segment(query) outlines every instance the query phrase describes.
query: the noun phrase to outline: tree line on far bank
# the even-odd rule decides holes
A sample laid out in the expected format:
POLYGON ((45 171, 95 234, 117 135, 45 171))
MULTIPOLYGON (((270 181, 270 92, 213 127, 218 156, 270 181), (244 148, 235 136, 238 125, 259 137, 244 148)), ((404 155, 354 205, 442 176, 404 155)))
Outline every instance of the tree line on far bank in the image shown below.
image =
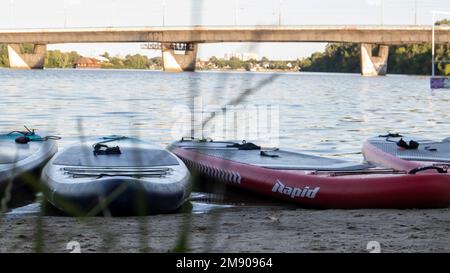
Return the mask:
MULTIPOLYGON (((102 63, 101 68, 122 69, 162 69, 162 58, 158 57, 150 58, 144 55, 137 54, 133 55, 126 55, 125 57, 111 56, 106 52, 100 56, 108 60, 102 63)), ((77 51, 63 52, 59 50, 48 50, 46 56, 44 68, 73 68, 82 57, 77 51)), ((0 45, 0 67, 8 67, 9 65, 8 54, 6 45, 0 45)), ((21 53, 33 53, 33 45, 23 44, 21 48, 21 53)))
POLYGON ((262 57, 260 60, 252 59, 246 60, 242 60, 236 57, 232 57, 229 59, 217 58, 216 56, 212 56, 208 61, 204 62, 201 61, 197 63, 197 69, 202 70, 242 70, 251 71, 266 70, 289 71, 298 71, 299 69, 298 64, 299 60, 270 60, 266 57, 262 57))
MULTIPOLYGON (((201 70, 219 69, 228 70, 250 70, 258 66, 264 67, 264 69, 273 70, 294 70, 298 71, 298 67, 294 67, 299 61, 272 61, 264 57, 260 61, 254 60, 242 61, 239 59, 234 57, 228 60, 211 57, 207 64, 208 65, 199 65, 203 62, 198 62, 197 68, 201 70)), ((112 56, 107 52, 106 52, 99 56, 108 60, 101 63, 101 68, 122 69, 148 69, 161 70, 163 65, 161 57, 156 57, 150 58, 144 55, 137 54, 133 55, 128 55, 124 57, 112 56)), ((59 50, 49 50, 46 55, 45 68, 73 68, 78 61, 83 57, 78 53, 74 51, 68 52, 62 52, 59 50)), ((7 67, 9 64, 6 45, 0 45, 0 67, 7 67)), ((24 44, 21 49, 21 53, 33 53, 33 45, 24 44)))
MULTIPOLYGON (((309 57, 302 60, 298 64, 302 71, 317 72, 331 72, 354 73, 359 73, 361 59, 360 54, 361 50, 359 44, 352 44, 332 43, 327 45, 324 52, 316 52, 309 57)), ((426 44, 404 45, 390 46, 388 60, 388 73, 393 74, 422 75, 431 75, 432 71, 432 44, 424 43, 426 44)), ((437 45, 435 49, 436 75, 450 75, 450 45, 437 45)), ((450 20, 445 19, 435 22, 436 26, 450 25, 450 20)))
MULTIPOLYGON (((299 66, 302 71, 315 72, 331 72, 354 73, 359 73, 361 60, 360 53, 360 44, 347 44, 333 43, 327 45, 324 52, 318 52, 313 54, 309 57, 301 60, 299 66)), ((430 44, 422 44, 420 45, 390 46, 388 62, 388 73, 393 74, 426 75, 430 75, 432 67, 431 61, 432 47, 430 44)), ((450 75, 450 45, 438 45, 436 48, 436 73, 439 75, 450 75)))
MULTIPOLYGON (((318 52, 314 53, 309 57, 292 61, 278 61, 270 60, 264 57, 260 60, 252 60, 242 61, 237 58, 232 58, 228 60, 212 57, 206 62, 198 62, 198 68, 202 70, 220 69, 223 70, 272 70, 291 71, 324 72, 360 73, 360 44, 352 44, 330 43, 326 47, 324 52, 318 52)), ((432 47, 429 43, 420 45, 391 46, 389 51, 388 68, 388 73, 393 74, 431 75, 431 53, 432 47)), ((129 55, 123 57, 111 56, 106 52, 101 56, 108 60, 102 63, 102 68, 127 69, 162 69, 162 58, 158 57, 150 58, 141 54, 129 55)), ((46 68, 72 68, 83 57, 75 51, 69 52, 62 52, 58 50, 50 50, 47 52, 45 65, 46 68)), ((439 75, 450 75, 450 45, 438 45, 436 48, 436 73, 439 75)), ((0 45, 0 67, 7 67, 9 62, 8 60, 7 47, 4 45, 0 45)), ((23 51, 32 51, 31 47, 24 46, 23 51)))
POLYGON ((108 60, 107 62, 102 63, 102 68, 123 69, 145 69, 162 70, 162 57, 156 57, 150 58, 144 55, 139 54, 131 55, 127 55, 123 58, 115 56, 110 56, 109 52, 106 52, 100 56, 108 60))

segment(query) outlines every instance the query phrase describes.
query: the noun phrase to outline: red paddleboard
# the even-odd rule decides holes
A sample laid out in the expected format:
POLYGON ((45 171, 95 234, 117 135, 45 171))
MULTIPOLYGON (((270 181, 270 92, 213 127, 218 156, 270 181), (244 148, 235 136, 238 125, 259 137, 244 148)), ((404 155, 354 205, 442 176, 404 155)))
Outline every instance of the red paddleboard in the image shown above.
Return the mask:
POLYGON ((436 173, 418 172, 410 175, 407 171, 399 171, 388 169, 373 168, 367 165, 348 162, 346 161, 303 154, 296 151, 273 149, 263 149, 253 144, 246 143, 187 140, 182 140, 171 145, 169 149, 184 161, 191 171, 241 189, 276 198, 296 203, 304 207, 327 209, 339 208, 344 209, 375 208, 422 208, 445 207, 450 206, 450 176, 436 173))
POLYGON ((442 141, 434 141, 416 137, 412 137, 395 134, 388 134, 371 138, 366 141, 363 146, 362 151, 365 158, 368 162, 381 166, 398 170, 410 171, 413 169, 423 169, 429 168, 428 172, 445 172, 450 164, 450 139, 446 139, 442 141))

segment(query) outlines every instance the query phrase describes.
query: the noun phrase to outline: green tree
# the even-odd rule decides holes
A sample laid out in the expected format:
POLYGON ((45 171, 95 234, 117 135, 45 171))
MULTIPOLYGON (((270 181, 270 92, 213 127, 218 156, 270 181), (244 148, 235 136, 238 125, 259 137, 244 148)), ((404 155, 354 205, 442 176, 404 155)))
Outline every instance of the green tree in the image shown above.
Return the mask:
POLYGON ((70 52, 62 52, 59 50, 49 50, 51 51, 47 51, 45 65, 45 67, 50 68, 72 68, 81 57, 78 53, 74 51, 70 52))
POLYGON ((245 62, 243 66, 245 67, 243 68, 247 71, 249 71, 253 68, 253 64, 250 62, 245 62))
POLYGON ((217 64, 218 68, 222 68, 221 69, 225 68, 228 64, 228 62, 223 59, 219 59, 217 62, 217 64))
POLYGON ((309 57, 301 60, 299 66, 302 71, 321 72, 334 72, 355 73, 359 72, 360 68, 360 46, 357 44, 348 44, 332 43, 327 45, 323 53, 319 52, 314 53, 309 57))
POLYGON ((121 69, 125 68, 124 61, 124 60, 118 57, 110 57, 109 59, 109 63, 102 65, 102 68, 108 68, 121 69))
POLYGON ((163 62, 162 57, 154 57, 149 60, 151 66, 155 67, 153 68, 161 69, 163 65, 163 62))
POLYGON ((261 62, 269 62, 269 59, 266 57, 262 57, 261 60, 261 62))
POLYGON ((127 55, 125 58, 124 62, 123 62, 126 68, 135 69, 148 69, 149 67, 149 61, 147 56, 145 56, 138 54, 134 54, 136 55, 127 55))
MULTIPOLYGON (((300 60, 299 64, 300 70, 304 71, 323 72, 335 72, 360 73, 360 44, 345 44, 333 43, 327 45, 325 51, 313 53, 310 57, 300 60)), ((432 49, 430 44, 422 44, 418 45, 390 46, 388 61, 388 73, 397 74, 404 74, 427 75, 431 74, 431 51, 432 49)), ((438 45, 436 48, 436 70, 439 75, 450 75, 450 68, 445 65, 450 59, 450 45, 438 45)))
POLYGON ((111 57, 109 53, 108 52, 104 52, 104 53, 100 55, 100 56, 105 58, 109 60, 111 57))
POLYGON ((445 25, 450 25, 450 21, 447 19, 442 19, 444 20, 436 21, 435 24, 436 26, 445 25))
POLYGON ((215 56, 211 56, 213 57, 210 57, 209 62, 217 66, 218 66, 219 59, 215 56))
POLYGON ((8 67, 9 65, 9 60, 8 56, 7 47, 5 44, 0 44, 0 67, 8 67))
POLYGON ((20 49, 20 53, 23 54, 30 54, 34 53, 34 51, 35 45, 30 43, 23 43, 25 44, 21 44, 20 49))
POLYGON ((242 68, 242 64, 241 60, 237 59, 239 58, 233 57, 228 61, 228 65, 229 65, 231 69, 235 70, 236 69, 242 68))

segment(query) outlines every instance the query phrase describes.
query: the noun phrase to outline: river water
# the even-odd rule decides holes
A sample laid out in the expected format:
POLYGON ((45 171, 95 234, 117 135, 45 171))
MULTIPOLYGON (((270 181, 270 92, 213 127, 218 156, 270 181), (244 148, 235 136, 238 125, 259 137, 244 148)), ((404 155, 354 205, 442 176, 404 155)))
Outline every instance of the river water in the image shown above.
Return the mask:
MULTIPOLYGON (((167 73, 151 71, 118 70, 17 70, 0 69, 0 133, 20 129, 24 125, 64 137, 60 142, 61 148, 78 139, 80 135, 135 135, 150 139, 165 146, 182 134, 189 135, 190 122, 196 119, 186 115, 186 109, 191 109, 194 117, 197 112, 203 112, 196 105, 212 109, 229 105, 242 106, 247 109, 270 109, 270 131, 261 127, 249 129, 258 140, 283 147, 299 149, 309 153, 361 161, 360 149, 363 142, 368 137, 390 131, 416 135, 439 140, 450 135, 449 109, 450 90, 430 90, 428 77, 413 76, 392 76, 367 78, 352 74, 284 73, 203 72, 191 73, 167 73)), ((203 136, 219 139, 230 135, 217 133, 217 125, 204 130, 203 136)), ((230 136, 239 136, 238 127, 230 127, 235 129, 230 136)), ((219 120, 225 116, 217 114, 210 123, 219 120)))

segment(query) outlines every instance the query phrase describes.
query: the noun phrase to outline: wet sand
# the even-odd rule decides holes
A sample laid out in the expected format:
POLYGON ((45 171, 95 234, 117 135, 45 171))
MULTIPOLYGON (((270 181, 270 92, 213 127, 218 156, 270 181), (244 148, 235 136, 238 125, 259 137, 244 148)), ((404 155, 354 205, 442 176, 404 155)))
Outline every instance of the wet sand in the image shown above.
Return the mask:
POLYGON ((370 252, 366 249, 369 241, 379 241, 382 252, 450 252, 450 209, 417 210, 310 210, 281 207, 235 207, 202 214, 181 213, 169 215, 158 215, 139 218, 107 218, 97 217, 86 219, 79 219, 67 217, 46 216, 41 218, 36 216, 3 216, 0 220, 0 252, 34 252, 38 244, 43 252, 71 252, 65 248, 70 241, 78 241, 82 252, 169 252, 174 249, 183 229, 190 231, 187 248, 188 252, 370 252))

